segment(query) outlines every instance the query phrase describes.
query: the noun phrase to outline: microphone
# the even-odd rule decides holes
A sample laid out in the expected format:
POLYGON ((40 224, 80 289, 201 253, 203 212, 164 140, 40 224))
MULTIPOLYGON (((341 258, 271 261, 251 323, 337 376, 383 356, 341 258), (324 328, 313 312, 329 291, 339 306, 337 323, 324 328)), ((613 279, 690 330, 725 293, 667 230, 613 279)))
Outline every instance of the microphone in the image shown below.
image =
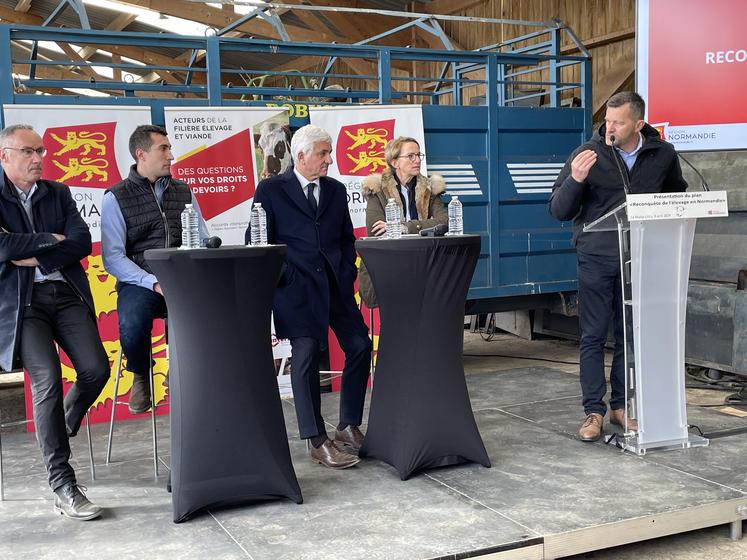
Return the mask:
POLYGON ((219 248, 222 244, 222 240, 219 236, 214 236, 208 238, 203 241, 203 246, 211 249, 215 248, 219 248))
POLYGON ((438 224, 430 228, 423 229, 419 232, 421 236, 430 237, 437 237, 444 236, 448 231, 448 225, 444 224, 438 224))
POLYGON ((622 179, 623 187, 626 195, 630 194, 629 193, 629 185, 627 173, 623 171, 623 170, 620 164, 620 157, 617 152, 616 145, 616 139, 614 135, 610 135, 611 147, 612 155, 617 167, 619 173, 622 179))
POLYGON ((682 153, 677 152, 677 156, 689 166, 695 173, 699 177, 701 181, 702 191, 711 191, 704 177, 696 167, 681 154, 682 153))

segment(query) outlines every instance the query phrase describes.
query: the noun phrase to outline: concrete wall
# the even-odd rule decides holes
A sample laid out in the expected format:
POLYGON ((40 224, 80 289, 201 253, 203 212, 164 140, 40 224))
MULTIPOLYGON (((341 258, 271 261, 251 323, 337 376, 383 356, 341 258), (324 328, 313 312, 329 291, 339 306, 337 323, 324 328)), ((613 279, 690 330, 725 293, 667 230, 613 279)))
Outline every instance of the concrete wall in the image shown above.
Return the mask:
MULTIPOLYGON (((741 151, 694 152, 690 153, 683 152, 683 156, 695 166, 707 180, 712 190, 727 190, 729 194, 729 205, 730 211, 747 211, 747 150, 741 151)), ((692 189, 699 189, 700 181, 696 176, 686 165, 682 164, 684 174, 692 189)))

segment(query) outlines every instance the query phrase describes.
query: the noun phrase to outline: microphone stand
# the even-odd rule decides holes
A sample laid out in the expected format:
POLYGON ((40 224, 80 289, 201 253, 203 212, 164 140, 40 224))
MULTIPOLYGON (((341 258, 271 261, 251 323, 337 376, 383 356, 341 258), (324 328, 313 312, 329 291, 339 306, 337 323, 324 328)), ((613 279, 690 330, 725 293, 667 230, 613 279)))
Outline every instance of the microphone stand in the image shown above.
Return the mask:
MULTIPOLYGON (((629 232, 625 231, 620 217, 616 215, 618 223, 618 240, 620 251, 620 267, 623 303, 622 307, 623 341, 616 340, 615 344, 623 344, 624 350, 625 407, 626 417, 624 429, 628 437, 627 417, 636 419, 636 390, 634 353, 632 345, 633 333, 631 323, 632 307, 628 308, 625 301, 632 301, 632 292, 630 244, 629 232)), ((629 195, 629 180, 627 167, 624 171, 620 163, 621 158, 617 152, 615 135, 610 135, 612 155, 622 180, 625 195, 629 195)))

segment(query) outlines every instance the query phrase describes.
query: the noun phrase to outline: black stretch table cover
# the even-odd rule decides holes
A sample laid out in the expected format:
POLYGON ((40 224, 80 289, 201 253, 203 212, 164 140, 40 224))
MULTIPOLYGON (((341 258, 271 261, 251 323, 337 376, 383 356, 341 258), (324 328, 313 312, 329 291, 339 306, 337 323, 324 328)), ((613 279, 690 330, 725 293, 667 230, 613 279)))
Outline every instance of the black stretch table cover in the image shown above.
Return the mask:
POLYGON ((228 247, 216 249, 162 249, 146 251, 145 257, 161 284, 168 307, 169 330, 172 500, 174 522, 181 522, 202 508, 287 497, 300 504, 303 500, 292 464, 272 355, 270 321, 273 295, 287 248, 282 245, 264 247, 228 247))
POLYGON ((480 236, 466 235, 451 237, 408 237, 397 240, 375 239, 357 240, 356 246, 370 274, 380 307, 381 326, 368 427, 360 455, 380 459, 394 466, 403 481, 418 470, 475 461, 490 468, 490 461, 475 422, 464 376, 462 357, 465 299, 480 251, 480 236))

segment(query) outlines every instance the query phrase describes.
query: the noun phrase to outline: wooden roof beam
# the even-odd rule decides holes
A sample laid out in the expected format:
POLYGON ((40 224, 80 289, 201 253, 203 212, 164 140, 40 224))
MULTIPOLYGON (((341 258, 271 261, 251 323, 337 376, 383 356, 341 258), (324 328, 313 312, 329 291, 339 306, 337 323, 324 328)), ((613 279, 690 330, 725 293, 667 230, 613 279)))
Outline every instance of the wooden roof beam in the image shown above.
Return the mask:
POLYGON ((451 15, 466 10, 475 6, 486 4, 488 0, 435 0, 428 3, 417 2, 418 12, 442 15, 451 15))
MULTIPOLYGON (((105 27, 105 30, 115 32, 124 30, 127 26, 135 20, 137 16, 133 14, 129 14, 121 13, 105 27)), ((98 50, 94 47, 86 46, 78 53, 83 60, 87 60, 98 50)))
POLYGON ((30 8, 31 4, 31 0, 19 0, 15 8, 15 11, 20 12, 27 13, 30 8))
POLYGON ((37 16, 12 9, 4 6, 0 6, 0 20, 5 22, 14 23, 22 25, 41 25, 43 22, 42 18, 37 16))
MULTIPOLYGON (((91 79, 105 81, 109 79, 96 73, 91 67, 87 65, 86 61, 79 56, 78 52, 73 49, 71 45, 67 43, 56 43, 70 59, 71 62, 73 62, 72 67, 76 67, 75 62, 81 63, 77 67, 81 73, 87 76, 91 79)), ((39 68, 37 67, 37 73, 39 68)), ((69 66, 67 67, 73 69, 69 66)))
MULTIPOLYGON (((587 50, 618 42, 624 40, 630 39, 635 37, 635 27, 622 30, 595 37, 582 41, 587 50)), ((580 51, 579 49, 574 43, 561 48, 561 54, 567 54, 580 51)))
MULTIPOLYGON (((238 19, 235 14, 200 3, 183 0, 129 0, 125 2, 121 0, 115 0, 123 4, 129 4, 179 18, 187 19, 220 29, 227 27, 238 19)), ((304 41, 333 42, 337 37, 328 32, 311 30, 290 24, 284 24, 293 41, 304 41)), ((265 37, 280 38, 275 27, 261 18, 255 17, 235 29, 251 35, 260 35, 265 37)))
POLYGON ((593 117, 594 122, 598 122, 602 118, 607 100, 615 93, 622 90, 624 85, 632 83, 635 73, 635 65, 632 57, 620 57, 615 64, 593 87, 593 101, 592 105, 593 117))

